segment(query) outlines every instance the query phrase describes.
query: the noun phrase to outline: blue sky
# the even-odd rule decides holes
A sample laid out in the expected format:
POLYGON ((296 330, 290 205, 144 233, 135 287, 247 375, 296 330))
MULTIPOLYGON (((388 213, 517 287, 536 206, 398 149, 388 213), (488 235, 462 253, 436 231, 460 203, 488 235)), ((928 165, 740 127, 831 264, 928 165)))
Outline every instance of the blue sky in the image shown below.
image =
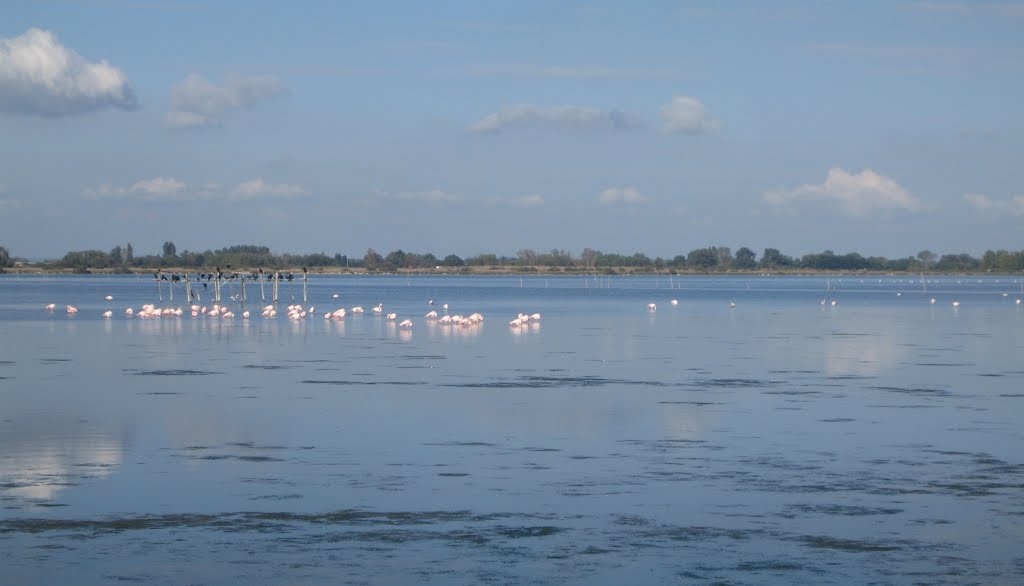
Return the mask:
POLYGON ((861 1, 857 2, 368 2, 6 1, 0 23, 0 243, 18 256, 57 257, 69 250, 132 244, 137 254, 158 253, 164 241, 196 251, 236 244, 264 244, 279 252, 363 255, 367 248, 467 256, 490 252, 513 255, 521 248, 638 252, 667 258, 706 246, 777 248, 792 256, 829 249, 895 258, 928 249, 941 253, 1024 247, 1024 2, 861 1))

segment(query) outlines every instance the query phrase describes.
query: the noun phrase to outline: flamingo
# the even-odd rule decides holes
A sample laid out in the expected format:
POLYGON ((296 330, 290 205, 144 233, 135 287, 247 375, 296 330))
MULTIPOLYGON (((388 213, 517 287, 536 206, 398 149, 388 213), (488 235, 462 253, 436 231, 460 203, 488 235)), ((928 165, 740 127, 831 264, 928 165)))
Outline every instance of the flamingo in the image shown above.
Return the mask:
POLYGON ((377 303, 379 304, 370 310, 375 314, 379 315, 382 314, 383 310, 383 304, 381 303, 377 303))
POLYGON ((391 312, 393 313, 389 313, 386 315, 386 319, 390 321, 394 321, 397 317, 397 313, 391 312))
POLYGON ((67 314, 72 315, 74 315, 78 313, 78 309, 75 307, 67 304, 66 308, 67 314))
POLYGON ((647 304, 647 309, 650 311, 656 311, 657 307, 655 303, 652 302, 647 304))
POLYGON ((729 305, 730 308, 734 309, 736 306, 735 302, 730 302, 729 305))
POLYGON ((43 308, 46 310, 51 311, 55 310, 56 305, 54 304, 56 303, 49 303, 43 308))
POLYGON ((411 328, 413 326, 413 322, 411 320, 407 319, 399 323, 399 327, 407 328, 411 328))
POLYGON ((436 311, 432 310, 425 314, 425 317, 429 319, 433 319, 437 318, 438 314, 436 311))
POLYGON ((679 303, 677 299, 672 299, 670 303, 674 306, 679 304, 677 303, 679 303))
POLYGON ((957 300, 956 300, 952 302, 953 307, 958 307, 960 306, 960 302, 957 300))
POLYGON ((131 316, 132 314, 133 316, 134 310, 130 307, 125 309, 125 315, 131 316))
POLYGON ((351 309, 352 314, 359 314, 364 313, 364 308, 361 306, 356 306, 351 309))
POLYGON ((107 301, 113 300, 113 296, 111 295, 107 295, 103 298, 106 300, 109 300, 107 301))
POLYGON ((112 316, 112 312, 111 310, 107 310, 100 315, 105 318, 111 318, 112 316))
POLYGON ((530 319, 535 321, 539 321, 541 318, 541 314, 539 313, 534 313, 530 315, 530 319))

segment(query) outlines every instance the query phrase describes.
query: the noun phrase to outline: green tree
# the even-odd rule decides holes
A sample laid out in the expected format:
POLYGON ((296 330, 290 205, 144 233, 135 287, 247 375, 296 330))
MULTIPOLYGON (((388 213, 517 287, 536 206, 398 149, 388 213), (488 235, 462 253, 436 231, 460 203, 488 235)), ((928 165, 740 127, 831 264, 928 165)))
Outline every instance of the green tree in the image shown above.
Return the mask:
POLYGON ((8 250, 4 247, 0 245, 0 272, 4 268, 10 266, 10 256, 8 250))
POLYGON ((917 253, 916 257, 924 266, 924 268, 930 268, 936 261, 938 257, 935 253, 929 250, 923 250, 917 253))
POLYGON ((134 259, 132 244, 128 242, 125 249, 124 260, 125 258, 125 264, 130 265, 133 263, 134 259))
POLYGON ((760 263, 761 268, 772 269, 790 267, 794 265, 794 260, 790 257, 782 254, 778 249, 770 248, 765 248, 760 263))
POLYGON ((736 251, 734 260, 733 261, 733 266, 738 269, 745 269, 747 270, 756 268, 757 264, 756 259, 756 253, 747 247, 742 247, 736 251))
POLYGON ((400 249, 388 253, 382 263, 389 269, 393 270, 405 267, 407 258, 408 255, 400 249))
POLYGON ((709 269, 715 267, 718 263, 718 256, 714 248, 704 248, 692 250, 687 256, 686 261, 688 266, 703 269, 709 269))
POLYGON ((165 257, 172 258, 176 256, 176 248, 173 242, 168 241, 163 244, 163 256, 165 257))
POLYGON ((442 265, 450 267, 456 267, 463 266, 465 263, 463 259, 458 256, 454 254, 448 254, 443 260, 442 265))
POLYGON ((363 260, 365 267, 369 270, 376 270, 384 261, 383 257, 372 248, 368 248, 363 260))

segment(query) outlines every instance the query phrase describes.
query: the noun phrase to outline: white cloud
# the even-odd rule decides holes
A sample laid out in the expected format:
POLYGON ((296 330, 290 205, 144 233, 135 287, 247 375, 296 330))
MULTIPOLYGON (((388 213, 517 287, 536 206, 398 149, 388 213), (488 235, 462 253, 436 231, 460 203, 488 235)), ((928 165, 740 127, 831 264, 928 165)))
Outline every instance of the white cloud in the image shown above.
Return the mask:
POLYGON ((433 189, 428 191, 406 192, 401 192, 382 195, 386 198, 411 202, 421 202, 433 205, 437 205, 453 203, 459 200, 458 196, 443 191, 439 189, 433 189))
POLYGON ((164 117, 164 125, 170 128, 184 128, 210 126, 217 126, 221 124, 220 117, 227 112, 252 106, 263 100, 276 96, 284 92, 284 87, 277 78, 270 76, 230 76, 224 86, 216 86, 195 73, 190 75, 172 90, 171 100, 172 110, 164 117))
POLYGON ((242 182, 232 190, 231 194, 233 197, 245 199, 252 198, 290 198, 307 196, 310 193, 305 189, 298 186, 286 184, 269 184, 260 178, 242 182))
POLYGON ((636 188, 631 186, 624 187, 613 187, 605 190, 600 193, 599 198, 600 203, 605 205, 626 204, 636 204, 645 202, 646 198, 642 196, 636 188))
POLYGON ((782 206, 793 204, 802 201, 813 201, 832 202, 838 204, 844 212, 852 216, 864 216, 876 211, 904 210, 910 212, 920 211, 923 207, 921 201, 891 179, 867 169, 857 174, 852 174, 840 168, 832 168, 828 172, 825 182, 821 184, 809 184, 803 185, 792 191, 777 191, 765 193, 763 198, 771 204, 782 206))
POLYGON ((0 38, 0 112, 56 117, 87 112, 108 107, 116 107, 132 111, 136 106, 136 100, 124 72, 105 61, 89 62, 74 51, 63 46, 52 32, 33 28, 17 38, 0 38))
POLYGON ((982 194, 965 194, 963 197, 970 205, 979 211, 1020 216, 1024 216, 1024 195, 1019 195, 1014 197, 1007 201, 993 199, 986 195, 982 194))
POLYGON ((720 123, 713 118, 705 106, 697 99, 687 96, 676 96, 669 103, 662 107, 660 111, 664 124, 664 128, 667 132, 676 133, 698 134, 719 129, 720 123))
POLYGON ((150 179, 141 180, 127 187, 114 185, 109 183, 93 188, 86 189, 83 195, 95 199, 107 199, 118 198, 153 201, 194 200, 199 199, 222 198, 250 199, 257 198, 289 198, 305 196, 310 193, 301 187, 285 184, 269 184, 261 179, 257 179, 241 182, 229 192, 225 192, 215 183, 208 183, 201 185, 190 185, 183 181, 170 177, 157 177, 150 179))
POLYGON ((536 207, 543 206, 545 202, 544 198, 538 194, 530 194, 512 198, 508 201, 509 205, 520 207, 536 207))
POLYGON ((189 187, 185 182, 169 177, 156 177, 151 179, 141 180, 128 187, 118 187, 108 183, 95 188, 90 188, 84 191, 86 196, 96 199, 113 198, 125 198, 129 197, 152 200, 161 199, 170 199, 189 192, 189 187))
POLYGON ((631 125, 624 113, 616 111, 605 111, 595 108, 576 106, 563 106, 543 107, 526 104, 502 107, 498 112, 489 115, 477 122, 469 129, 473 132, 497 132, 512 125, 547 127, 578 130, 585 129, 620 129, 631 125))

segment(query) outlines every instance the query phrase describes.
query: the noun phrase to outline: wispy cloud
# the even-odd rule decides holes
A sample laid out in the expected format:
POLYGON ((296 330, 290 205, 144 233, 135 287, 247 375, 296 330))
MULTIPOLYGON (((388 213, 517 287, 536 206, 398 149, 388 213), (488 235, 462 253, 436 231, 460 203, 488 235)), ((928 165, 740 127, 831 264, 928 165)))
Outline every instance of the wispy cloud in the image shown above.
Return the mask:
POLYGON ((156 177, 151 179, 141 180, 130 186, 124 187, 115 186, 109 183, 104 184, 98 187, 86 189, 84 193, 87 197, 95 199, 118 198, 132 198, 153 200, 164 199, 173 199, 188 191, 188 186, 185 182, 169 177, 156 177))
POLYGON ((129 186, 118 186, 108 183, 83 191, 84 195, 92 199, 125 199, 150 202, 193 201, 201 199, 288 199, 310 195, 308 190, 295 185, 268 183, 259 178, 241 182, 229 190, 222 189, 217 183, 208 183, 200 185, 191 185, 181 180, 170 177, 156 177, 151 179, 141 180, 129 186))
POLYGON ((545 107, 523 104, 504 107, 478 121, 469 129, 473 132, 482 133, 495 133, 511 126, 530 126, 577 130, 600 129, 622 129, 631 125, 625 113, 617 111, 604 111, 596 108, 577 106, 557 106, 545 107))
POLYGON ((528 194, 520 196, 508 197, 493 196, 488 197, 483 200, 487 205, 498 206, 503 206, 523 208, 532 207, 540 207, 546 204, 544 197, 539 194, 528 194))
POLYGON ((672 133, 698 134, 719 129, 720 124, 700 101, 690 96, 676 96, 669 103, 662 107, 660 111, 665 131, 672 133))
POLYGON ((917 212, 923 209, 922 202, 893 180, 868 169, 856 174, 852 174, 841 168, 833 168, 828 171, 826 180, 820 184, 806 184, 790 191, 781 190, 765 193, 763 198, 772 205, 783 206, 795 205, 804 202, 824 202, 837 204, 844 213, 856 217, 862 217, 878 211, 897 211, 917 212))
POLYGON ((223 86, 217 86, 196 74, 191 74, 172 90, 171 109, 164 118, 164 126, 171 128, 183 128, 217 126, 222 124, 222 116, 230 111, 247 108, 267 99, 284 93, 285 89, 283 85, 275 76, 229 76, 223 86))
POLYGON ((973 207, 982 212, 998 214, 1008 214, 1016 216, 1024 216, 1024 195, 1019 195, 1007 200, 996 200, 984 194, 966 194, 962 197, 973 207))
POLYGON ((598 201, 604 205, 620 205, 618 204, 633 205, 647 202, 647 198, 641 195, 635 186, 626 186, 624 187, 614 187, 606 189, 599 194, 598 201))
POLYGON ((105 61, 89 62, 74 51, 63 46, 52 32, 33 28, 17 38, 0 38, 0 112, 55 117, 82 113, 110 107, 132 110, 138 104, 124 72, 105 61))
POLYGON ((0 184, 0 209, 13 209, 20 208, 22 203, 19 199, 11 197, 8 193, 7 187, 3 184, 0 184))
POLYGON ((475 64, 464 68, 442 70, 442 74, 475 76, 484 77, 508 77, 565 79, 663 78, 678 75, 677 71, 662 69, 629 69, 598 66, 560 65, 536 65, 516 63, 475 64))
POLYGON ((507 201, 509 205, 519 207, 539 207, 545 204, 544 198, 538 194, 529 194, 511 198, 507 201))
POLYGON ((307 196, 310 194, 308 190, 298 186, 289 184, 273 184, 266 182, 261 178, 257 178, 240 183, 231 190, 232 197, 240 199, 265 198, 287 199, 307 196))
POLYGON ((418 202, 433 205, 438 205, 454 203, 461 199, 457 196, 439 189, 433 189, 424 191, 399 192, 393 193, 383 193, 379 194, 382 198, 411 202, 418 202))

